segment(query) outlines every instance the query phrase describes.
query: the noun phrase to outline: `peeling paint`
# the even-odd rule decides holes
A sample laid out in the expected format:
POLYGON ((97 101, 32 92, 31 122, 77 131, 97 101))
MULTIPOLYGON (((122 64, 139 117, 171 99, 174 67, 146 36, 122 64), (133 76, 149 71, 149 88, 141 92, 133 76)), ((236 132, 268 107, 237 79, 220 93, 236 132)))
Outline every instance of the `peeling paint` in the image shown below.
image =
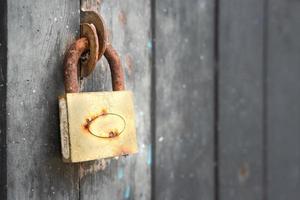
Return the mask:
POLYGON ((128 185, 125 190, 124 193, 124 198, 127 199, 131 196, 130 195, 131 189, 129 185, 128 185))
POLYGON ((150 167, 152 164, 152 146, 151 143, 148 147, 147 163, 150 167))
POLYGON ((118 167, 118 179, 122 179, 124 176, 124 170, 121 166, 119 169, 118 167))
POLYGON ((152 41, 148 41, 147 44, 147 48, 152 49, 152 41))

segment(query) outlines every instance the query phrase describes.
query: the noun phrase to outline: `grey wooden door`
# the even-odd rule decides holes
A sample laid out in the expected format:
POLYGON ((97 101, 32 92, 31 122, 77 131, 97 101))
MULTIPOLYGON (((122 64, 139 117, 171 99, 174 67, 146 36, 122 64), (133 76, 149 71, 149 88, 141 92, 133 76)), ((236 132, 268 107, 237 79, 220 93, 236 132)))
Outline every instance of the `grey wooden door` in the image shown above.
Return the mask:
MULTIPOLYGON (((191 200, 249 200, 288 200, 300 198, 300 138, 300 62, 299 58, 300 46, 299 34, 300 28, 300 2, 295 0, 214 0, 51 0, 8 0, 2 0, 0 4, 0 189, 0 199, 18 200, 27 199, 57 199, 116 200, 120 199, 191 200), (61 161, 57 97, 64 92, 62 62, 67 47, 79 36, 80 8, 98 10, 104 18, 108 27, 110 40, 119 53, 125 70, 127 88, 134 91, 139 153, 123 158, 101 160, 78 164, 66 164, 61 161)), ((83 82, 83 91, 111 90, 109 67, 105 59, 101 59, 92 75, 83 82)))

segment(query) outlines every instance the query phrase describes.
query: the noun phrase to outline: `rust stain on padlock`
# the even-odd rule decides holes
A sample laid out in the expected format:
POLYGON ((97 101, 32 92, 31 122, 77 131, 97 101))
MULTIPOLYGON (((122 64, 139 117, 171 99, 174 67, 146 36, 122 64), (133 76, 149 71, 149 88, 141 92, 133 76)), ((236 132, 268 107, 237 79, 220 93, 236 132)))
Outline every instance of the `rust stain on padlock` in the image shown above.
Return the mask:
POLYGON ((108 113, 105 109, 104 112, 102 110, 101 114, 98 114, 87 118, 85 122, 82 126, 84 129, 94 136, 100 138, 114 138, 118 136, 124 131, 126 126, 126 122, 124 118, 120 115, 113 113, 108 113))
POLYGON ((114 152, 118 155, 126 156, 130 154, 131 151, 132 153, 132 149, 123 147, 124 148, 120 148, 118 151, 114 152))

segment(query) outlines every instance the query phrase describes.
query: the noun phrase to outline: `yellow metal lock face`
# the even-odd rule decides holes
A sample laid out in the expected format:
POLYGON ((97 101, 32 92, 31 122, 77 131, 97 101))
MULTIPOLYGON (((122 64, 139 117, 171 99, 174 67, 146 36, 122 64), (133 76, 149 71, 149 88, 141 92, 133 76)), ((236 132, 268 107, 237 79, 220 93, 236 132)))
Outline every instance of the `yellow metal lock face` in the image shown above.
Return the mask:
POLYGON ((132 93, 129 91, 116 91, 112 92, 101 92, 79 93, 68 93, 59 99, 60 117, 61 140, 63 159, 67 162, 79 162, 98 159, 130 154, 137 152, 137 145, 135 127, 135 120, 132 93))

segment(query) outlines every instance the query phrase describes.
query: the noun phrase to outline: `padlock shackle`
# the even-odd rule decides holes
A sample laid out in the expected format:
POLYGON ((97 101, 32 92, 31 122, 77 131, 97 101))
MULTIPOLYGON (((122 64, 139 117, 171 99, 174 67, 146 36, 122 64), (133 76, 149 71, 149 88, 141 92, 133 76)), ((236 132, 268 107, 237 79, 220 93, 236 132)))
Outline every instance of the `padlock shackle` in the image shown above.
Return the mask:
MULTIPOLYGON (((65 56, 64 67, 64 77, 65 93, 78 93, 80 89, 79 85, 78 76, 78 64, 80 57, 84 52, 88 50, 89 46, 88 38, 83 37, 75 41, 70 47, 67 52, 65 56)), ((111 72, 112 83, 112 87, 114 91, 125 90, 124 78, 124 74, 119 55, 113 47, 109 43, 105 50, 104 54, 109 64, 111 72)))
POLYGON ((77 40, 73 43, 72 43, 67 52, 65 56, 64 65, 64 78, 65 92, 68 93, 78 93, 80 88, 79 86, 78 75, 78 63, 81 56, 89 47, 88 39, 84 37, 77 40))
POLYGON ((124 78, 124 74, 120 59, 119 55, 118 54, 111 44, 107 44, 106 49, 104 53, 104 55, 106 58, 109 64, 111 72, 112 84, 112 88, 114 91, 118 91, 125 90, 124 78))

